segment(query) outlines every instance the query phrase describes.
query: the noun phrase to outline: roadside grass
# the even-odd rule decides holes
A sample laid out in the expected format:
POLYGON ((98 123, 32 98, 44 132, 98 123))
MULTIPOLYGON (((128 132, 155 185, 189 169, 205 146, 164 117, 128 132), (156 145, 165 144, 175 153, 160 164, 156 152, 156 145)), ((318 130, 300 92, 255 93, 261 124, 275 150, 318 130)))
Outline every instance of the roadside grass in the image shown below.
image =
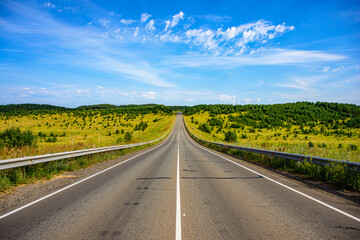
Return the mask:
POLYGON ((0 117, 0 132, 12 126, 18 127, 22 130, 31 130, 37 137, 37 146, 14 148, 3 147, 0 151, 0 159, 5 159, 36 155, 100 147, 150 141, 159 138, 170 129, 175 120, 175 115, 168 115, 160 113, 156 114, 151 113, 142 115, 138 114, 137 116, 124 114, 123 115, 111 114, 103 115, 99 113, 90 117, 85 117, 75 116, 71 113, 63 112, 63 113, 35 115, 0 117), (148 126, 144 131, 134 129, 141 121, 146 122, 148 126), (132 132, 132 140, 127 142, 124 138, 126 132, 132 132), (57 141, 51 141, 55 137, 57 141))
MULTIPOLYGON (((310 178, 319 181, 326 182, 345 190, 360 191, 360 174, 352 171, 347 170, 345 165, 341 164, 334 164, 331 166, 322 166, 307 162, 301 162, 270 156, 249 152, 222 147, 204 142, 193 138, 196 141, 205 146, 216 150, 225 153, 237 156, 248 161, 282 171, 294 173, 304 178, 310 178)), ((188 122, 186 122, 191 135, 193 134, 202 139, 208 141, 212 141, 196 134, 196 129, 189 127, 188 122)))
MULTIPOLYGON (((255 133, 250 127, 246 126, 244 130, 225 127, 219 132, 217 127, 213 127, 213 130, 209 133, 200 130, 199 125, 207 122, 210 117, 209 112, 202 112, 188 116, 184 116, 185 121, 191 132, 201 139, 213 142, 217 142, 240 146, 293 153, 343 160, 360 162, 360 149, 351 149, 352 144, 360 147, 360 129, 351 129, 351 131, 355 133, 352 137, 344 136, 339 137, 333 136, 326 136, 319 134, 312 134, 292 133, 301 126, 293 126, 290 130, 285 128, 277 128, 276 130, 260 129, 255 129, 255 133), (229 130, 236 131, 238 141, 229 143, 224 141, 225 137, 225 132, 229 130), (314 147, 309 147, 309 142, 313 143, 314 147)), ((228 114, 220 114, 216 116, 227 119, 228 114)), ((225 124, 231 125, 225 120, 224 126, 225 124)))
MULTIPOLYGON (((150 144, 135 147, 131 148, 96 154, 74 158, 55 161, 39 164, 29 166, 21 167, 10 169, 0 171, 0 192, 6 192, 10 190, 12 186, 16 186, 22 184, 27 184, 36 182, 43 179, 50 179, 57 175, 67 172, 75 171, 84 168, 94 165, 101 162, 112 160, 124 155, 147 148, 159 143, 159 142, 167 138, 165 135, 164 139, 158 141, 150 144)), ((163 131, 161 136, 164 136, 165 131, 163 131)), ((159 129, 163 129, 161 126, 159 129)))

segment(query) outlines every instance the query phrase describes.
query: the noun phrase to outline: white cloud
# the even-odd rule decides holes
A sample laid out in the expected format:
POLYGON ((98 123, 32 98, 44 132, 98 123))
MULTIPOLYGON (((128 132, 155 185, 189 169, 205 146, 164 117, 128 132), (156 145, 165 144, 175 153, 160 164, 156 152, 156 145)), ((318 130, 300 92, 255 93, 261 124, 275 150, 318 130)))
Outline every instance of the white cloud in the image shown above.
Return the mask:
POLYGON ((164 22, 166 23, 165 30, 163 31, 167 31, 170 25, 171 21, 167 20, 164 22))
POLYGON ((251 103, 251 99, 247 98, 244 99, 245 104, 250 104, 251 103))
POLYGON ((184 14, 181 10, 179 13, 179 14, 174 15, 172 20, 170 26, 173 27, 177 25, 179 23, 180 19, 185 19, 183 18, 184 14))
POLYGON ((44 5, 44 7, 52 9, 50 8, 54 8, 57 7, 53 4, 49 2, 46 2, 42 5, 44 5))
POLYGON ((257 101, 259 104, 261 100, 260 97, 257 97, 257 101))
POLYGON ((215 33, 214 32, 210 30, 197 29, 194 29, 186 31, 187 42, 189 42, 194 45, 203 46, 201 47, 205 50, 211 50, 216 48, 217 46, 217 41, 213 38, 215 37, 215 33))
POLYGON ((145 23, 151 16, 151 15, 146 13, 142 13, 141 16, 141 20, 140 21, 141 23, 145 23))
POLYGON ((224 94, 220 94, 219 97, 220 100, 224 102, 229 102, 235 104, 236 102, 236 96, 234 95, 232 96, 224 94))
POLYGON ((133 37, 137 37, 137 36, 139 32, 139 27, 135 27, 137 28, 135 29, 133 37))
POLYGON ((105 56, 101 58, 98 57, 92 64, 92 66, 107 72, 117 73, 118 74, 134 80, 149 84, 150 85, 161 87, 172 87, 175 86, 167 82, 163 79, 157 75, 155 69, 150 67, 145 64, 133 64, 125 62, 112 58, 105 56))
POLYGON ((155 30, 154 21, 155 20, 151 20, 146 24, 145 28, 149 31, 151 31, 151 32, 155 30))
POLYGON ((106 18, 102 18, 104 19, 99 19, 99 23, 103 26, 107 28, 109 27, 108 24, 112 21, 106 18))
POLYGON ((333 68, 329 66, 325 66, 320 68, 315 68, 311 71, 318 72, 325 72, 323 73, 332 72, 337 72, 343 70, 344 70, 344 66, 333 68))
POLYGON ((155 99, 156 93, 152 91, 148 92, 143 92, 141 93, 141 97, 147 99, 155 99))
POLYGON ((229 16, 222 16, 210 14, 206 15, 201 15, 196 17, 203 19, 207 21, 215 22, 216 23, 227 22, 231 21, 232 18, 229 16))
POLYGON ((180 19, 184 19, 184 13, 181 11, 180 10, 179 14, 174 15, 171 21, 170 20, 166 20, 165 23, 166 25, 164 30, 165 32, 169 30, 174 27, 179 23, 180 19))
POLYGON ((129 19, 121 19, 120 22, 121 23, 125 25, 129 25, 134 23, 138 21, 135 20, 129 19))
POLYGON ((302 90, 307 91, 313 91, 316 84, 325 80, 329 77, 321 75, 317 75, 315 76, 310 76, 304 77, 294 76, 290 78, 291 79, 283 83, 278 83, 274 85, 276 86, 282 87, 286 88, 302 90))
MULTIPOLYGON (((218 55, 220 54, 225 55, 240 55, 247 51, 250 43, 264 44, 268 41, 284 34, 285 32, 294 30, 294 26, 287 26, 285 23, 276 25, 264 20, 258 20, 257 22, 251 23, 247 23, 242 25, 229 27, 225 30, 219 28, 216 30, 203 27, 187 30, 185 34, 181 31, 171 33, 171 36, 163 37, 159 36, 160 40, 172 42, 176 35, 179 43, 188 44, 192 47, 195 46, 199 47, 201 51, 209 51, 218 55)), ((165 29, 166 34, 172 27, 177 25, 180 19, 183 19, 184 14, 181 12, 173 17, 172 21, 165 21, 166 24, 165 29)), ((257 53, 252 48, 250 53, 257 53)), ((193 47, 192 50, 196 50, 193 47)))
POLYGON ((173 66, 184 67, 206 67, 231 68, 241 66, 271 65, 273 65, 313 63, 319 63, 346 59, 346 57, 342 55, 330 54, 325 52, 319 51, 291 50, 293 49, 263 49, 261 54, 244 55, 238 56, 211 56, 205 54, 201 55, 185 55, 172 57, 167 59, 167 62, 172 64, 173 66))

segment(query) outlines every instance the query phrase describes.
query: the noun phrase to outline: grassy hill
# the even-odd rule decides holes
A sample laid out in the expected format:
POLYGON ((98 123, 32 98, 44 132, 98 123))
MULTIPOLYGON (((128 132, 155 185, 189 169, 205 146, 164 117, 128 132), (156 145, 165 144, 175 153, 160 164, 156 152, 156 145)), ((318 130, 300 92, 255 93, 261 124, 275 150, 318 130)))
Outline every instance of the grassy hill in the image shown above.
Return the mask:
POLYGON ((199 105, 187 108, 184 112, 185 120, 187 124, 195 135, 206 140, 218 142, 229 142, 236 145, 303 154, 355 161, 360 161, 358 148, 360 140, 360 107, 355 105, 349 104, 328 103, 322 102, 313 103, 307 102, 267 105, 199 105), (235 137, 225 139, 226 135, 235 137))

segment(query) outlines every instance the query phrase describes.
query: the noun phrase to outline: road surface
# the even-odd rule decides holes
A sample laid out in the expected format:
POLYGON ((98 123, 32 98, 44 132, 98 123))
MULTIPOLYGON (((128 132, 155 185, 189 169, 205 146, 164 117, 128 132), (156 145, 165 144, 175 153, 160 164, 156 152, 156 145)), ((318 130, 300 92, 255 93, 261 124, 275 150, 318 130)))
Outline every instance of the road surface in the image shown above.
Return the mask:
POLYGON ((0 239, 185 239, 360 239, 360 207, 339 198, 285 178, 266 170, 207 149, 193 142, 186 133, 179 113, 174 130, 167 140, 161 145, 114 166, 94 176, 89 177, 64 189, 59 189, 48 195, 41 196, 36 202, 32 201, 0 213, 0 239))

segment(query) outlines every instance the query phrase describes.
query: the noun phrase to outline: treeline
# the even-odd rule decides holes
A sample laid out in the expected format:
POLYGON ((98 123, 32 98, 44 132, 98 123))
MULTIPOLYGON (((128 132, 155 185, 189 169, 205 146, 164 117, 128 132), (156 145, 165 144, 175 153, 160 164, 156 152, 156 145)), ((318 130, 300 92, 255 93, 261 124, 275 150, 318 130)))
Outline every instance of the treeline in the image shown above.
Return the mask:
POLYGON ((46 104, 11 104, 7 105, 0 105, 0 113, 14 113, 26 111, 45 111, 60 110, 64 110, 68 109, 64 107, 50 105, 46 104))
POLYGON ((289 128, 293 125, 302 126, 308 126, 312 129, 317 125, 326 125, 328 128, 340 131, 343 127, 350 128, 360 128, 360 107, 352 104, 347 104, 318 102, 314 103, 308 102, 299 102, 293 103, 267 105, 199 105, 187 108, 184 112, 185 115, 191 115, 202 112, 207 111, 210 113, 210 118, 207 123, 211 126, 223 127, 225 120, 217 115, 222 114, 228 114, 228 122, 232 122, 230 127, 235 128, 243 128, 244 126, 248 126, 256 128, 268 128, 285 127, 289 128))
POLYGON ((12 104, 8 105, 0 105, 0 116, 7 117, 12 116, 35 115, 51 114, 66 113, 82 117, 91 116, 99 114, 103 115, 114 114, 126 114, 133 115, 153 113, 156 114, 161 113, 168 114, 172 114, 173 110, 169 107, 162 105, 151 104, 141 105, 121 105, 119 106, 107 104, 90 105, 82 106, 75 108, 68 108, 49 105, 33 104, 12 104))

